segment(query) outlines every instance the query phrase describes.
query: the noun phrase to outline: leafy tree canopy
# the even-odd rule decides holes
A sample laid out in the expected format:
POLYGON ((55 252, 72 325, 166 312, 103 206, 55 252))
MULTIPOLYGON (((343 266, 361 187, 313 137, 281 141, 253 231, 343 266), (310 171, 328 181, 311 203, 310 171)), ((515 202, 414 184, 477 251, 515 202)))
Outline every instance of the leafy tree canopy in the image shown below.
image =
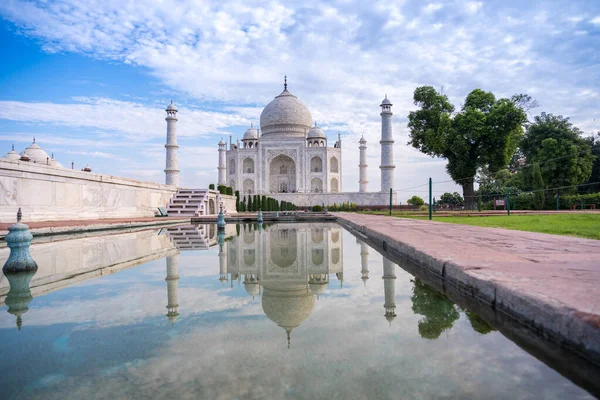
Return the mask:
POLYGON ((467 205, 470 206, 474 199, 474 178, 479 168, 486 167, 492 172, 506 168, 518 146, 523 133, 522 125, 526 122, 525 107, 534 103, 528 95, 516 95, 509 99, 496 99, 492 93, 477 89, 473 90, 466 98, 463 106, 459 112, 454 113, 455 108, 444 94, 438 93, 432 86, 422 86, 415 90, 413 100, 419 109, 409 113, 410 145, 433 157, 442 157, 448 159, 447 170, 453 180, 463 187, 463 192, 467 205))
POLYGON ((421 207, 420 206, 425 204, 424 200, 418 196, 414 195, 409 200, 408 198, 407 203, 417 207, 421 207))
POLYGON ((592 153, 590 142, 582 137, 582 131, 572 125, 566 117, 543 113, 534 118, 534 122, 529 126, 521 144, 521 148, 529 164, 539 162, 544 185, 550 188, 579 185, 584 182, 590 177, 595 157, 592 153))

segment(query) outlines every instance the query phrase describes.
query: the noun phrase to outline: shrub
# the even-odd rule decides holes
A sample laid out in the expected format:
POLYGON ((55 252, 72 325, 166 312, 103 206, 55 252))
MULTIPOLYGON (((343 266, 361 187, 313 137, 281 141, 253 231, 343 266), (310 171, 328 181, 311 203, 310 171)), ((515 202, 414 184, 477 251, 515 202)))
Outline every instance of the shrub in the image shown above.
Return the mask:
POLYGON ((416 207, 420 207, 420 206, 424 205, 424 200, 418 196, 414 195, 409 200, 408 198, 407 203, 412 205, 416 207))
POLYGON ((227 187, 226 188, 226 194, 229 195, 233 195, 233 188, 229 186, 227 187))
POLYGON ((323 211, 323 207, 320 205, 315 205, 312 207, 312 211, 315 212, 321 212, 323 211))
POLYGON ((215 189, 215 185, 213 184, 209 184, 209 188, 210 190, 214 190, 215 189))
POLYGON ((419 208, 419 211, 427 211, 429 210, 429 206, 425 205, 421 205, 419 208))

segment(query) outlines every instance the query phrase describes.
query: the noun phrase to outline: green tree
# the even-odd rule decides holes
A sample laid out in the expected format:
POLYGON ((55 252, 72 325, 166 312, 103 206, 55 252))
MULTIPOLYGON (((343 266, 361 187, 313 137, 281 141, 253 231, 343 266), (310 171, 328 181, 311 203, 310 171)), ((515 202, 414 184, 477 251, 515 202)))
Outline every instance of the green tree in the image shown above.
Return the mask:
POLYGON ((461 205, 465 202, 458 192, 451 193, 447 192, 442 195, 438 201, 438 204, 444 204, 452 206, 459 206, 461 205))
POLYGON ((411 296, 412 306, 412 311, 416 314, 425 316, 418 323, 418 329, 421 336, 426 339, 436 339, 440 336, 442 332, 451 328, 456 320, 458 320, 460 315, 453 303, 447 299, 444 295, 438 292, 418 279, 414 279, 413 295, 411 296))
POLYGON ((516 95, 509 99, 496 99, 492 93, 477 89, 469 93, 461 110, 454 115, 454 107, 449 101, 446 95, 439 93, 431 86, 422 86, 415 90, 413 100, 420 109, 409 113, 410 144, 429 156, 446 158, 448 162, 446 169, 454 181, 462 186, 466 206, 470 207, 475 198, 474 179, 478 169, 486 166, 492 173, 507 167, 523 134, 522 126, 526 121, 525 106, 533 102, 528 95, 516 95))
POLYGON ((531 176, 530 180, 531 188, 534 192, 534 205, 535 209, 540 210, 544 209, 545 199, 545 195, 544 190, 545 188, 543 178, 541 172, 540 166, 538 162, 533 164, 531 171, 531 176))
POLYGON ((425 204, 424 200, 418 196, 414 195, 409 200, 408 198, 407 203, 412 205, 418 208, 419 207, 425 204))
POLYGON ((469 310, 465 310, 465 314, 470 323, 472 328, 477 332, 484 335, 496 330, 475 313, 469 310))
POLYGON ((579 192, 586 193, 591 193, 600 192, 600 183, 596 183, 600 181, 600 132, 597 132, 595 135, 593 134, 589 137, 585 139, 591 145, 592 153, 596 158, 593 163, 592 167, 592 171, 590 176, 586 182, 583 182, 587 185, 580 188, 579 192))
POLYGON ((543 113, 534 118, 534 122, 529 126, 521 143, 521 148, 526 157, 528 164, 539 163, 544 184, 549 188, 561 187, 578 185, 584 182, 590 177, 595 157, 592 153, 590 142, 584 139, 580 130, 569 122, 569 118, 543 113))
POLYGON ((252 200, 253 196, 248 196, 248 201, 247 205, 248 211, 252 212, 253 210, 254 212, 253 207, 253 202, 252 200))
POLYGON ((236 190, 235 192, 236 200, 236 211, 240 212, 240 195, 239 191, 236 190))

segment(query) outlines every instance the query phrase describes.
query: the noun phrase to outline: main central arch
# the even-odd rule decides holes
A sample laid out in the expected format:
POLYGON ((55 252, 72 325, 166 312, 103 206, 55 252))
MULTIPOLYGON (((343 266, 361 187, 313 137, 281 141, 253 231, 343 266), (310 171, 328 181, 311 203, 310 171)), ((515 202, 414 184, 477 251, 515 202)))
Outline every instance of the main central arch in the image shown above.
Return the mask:
POLYGON ((284 154, 280 154, 272 159, 269 165, 269 191, 272 193, 289 193, 296 192, 296 164, 292 158, 284 154))

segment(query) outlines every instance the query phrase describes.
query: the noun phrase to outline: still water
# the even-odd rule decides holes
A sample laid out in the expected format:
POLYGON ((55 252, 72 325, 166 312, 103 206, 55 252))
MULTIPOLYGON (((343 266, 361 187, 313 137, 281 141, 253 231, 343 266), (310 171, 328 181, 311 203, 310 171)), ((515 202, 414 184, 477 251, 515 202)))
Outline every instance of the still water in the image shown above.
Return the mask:
MULTIPOLYGON (((0 280, 0 399, 50 399, 183 398, 206 399, 413 399, 461 398, 494 399, 586 399, 590 394, 506 338, 475 313, 457 305, 337 225, 325 224, 274 224, 258 229, 257 225, 228 225, 225 235, 218 235, 213 225, 203 225, 78 237, 35 240, 29 251, 40 267, 35 275, 0 280)), ((0 266, 7 258, 9 249, 0 249, 0 266)))

